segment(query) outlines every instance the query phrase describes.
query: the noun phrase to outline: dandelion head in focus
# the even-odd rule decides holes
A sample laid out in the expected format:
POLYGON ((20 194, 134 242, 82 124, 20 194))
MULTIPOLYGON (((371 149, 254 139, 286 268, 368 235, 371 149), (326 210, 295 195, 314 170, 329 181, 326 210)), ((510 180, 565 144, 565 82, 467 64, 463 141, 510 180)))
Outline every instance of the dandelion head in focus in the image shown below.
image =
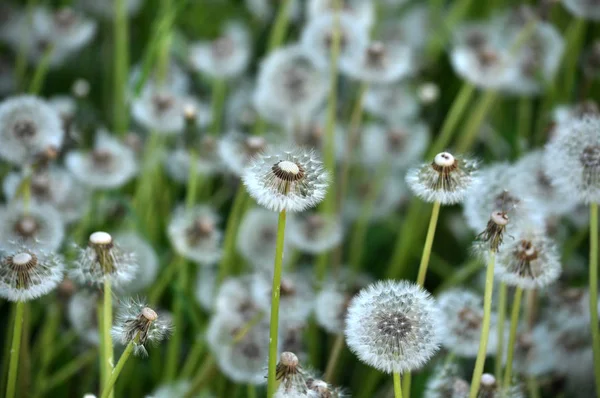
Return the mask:
POLYGON ((168 235, 172 245, 179 254, 191 260, 203 265, 211 265, 216 263, 221 257, 222 252, 221 247, 222 233, 218 226, 219 217, 213 209, 206 205, 198 205, 190 209, 181 206, 175 210, 174 214, 168 228, 168 235))
POLYGON ((0 250, 0 296, 10 301, 24 302, 35 299, 50 292, 56 288, 63 279, 64 271, 64 261, 61 256, 32 246, 27 246, 20 244, 9 244, 0 250))
POLYGON ((486 253, 488 250, 492 252, 498 252, 499 249, 503 242, 506 229, 510 219, 509 220, 508 212, 501 210, 497 210, 491 213, 489 220, 485 229, 477 236, 477 240, 482 243, 481 249, 485 249, 482 253, 486 253))
POLYGON ((427 362, 437 351, 439 340, 439 324, 440 316, 433 298, 419 286, 405 281, 384 281, 373 284, 361 291, 352 301, 349 306, 345 329, 346 341, 350 349, 365 363, 383 372, 389 373, 394 372, 401 373, 419 368, 427 362))
POLYGON ((575 194, 582 201, 586 203, 600 203, 600 117, 595 117, 585 117, 568 124, 562 124, 558 127, 565 130, 557 133, 555 137, 546 147, 546 161, 548 174, 553 184, 566 194, 575 194))
POLYGON ((276 367, 276 379, 280 381, 281 383, 278 391, 281 396, 285 393, 289 394, 291 392, 302 392, 306 390, 302 367, 300 366, 298 357, 292 352, 282 352, 276 367))
MULTIPOLYGON (((474 358, 477 356, 483 318, 483 302, 482 297, 470 291, 459 289, 454 289, 441 293, 437 300, 439 305, 442 322, 445 326, 441 335, 441 343, 443 347, 461 357, 474 358)), ((491 333, 488 340, 487 353, 492 353, 496 351, 497 341, 497 334, 491 333)), ((492 317, 492 323, 495 324, 495 314, 492 317)))
POLYGON ((560 256, 556 246, 543 232, 532 230, 527 230, 518 234, 515 239, 510 241, 506 248, 498 253, 495 270, 498 277, 508 285, 518 286, 524 289, 544 288, 558 279, 561 273, 561 268, 560 256))
POLYGON ((168 317, 159 316, 157 312, 143 303, 130 299, 125 299, 121 304, 113 327, 111 332, 115 340, 119 342, 123 345, 129 344, 130 342, 134 344, 134 354, 141 356, 148 356, 146 348, 147 344, 155 344, 165 339, 172 333, 173 327, 168 317))
POLYGON ((32 203, 25 205, 22 201, 18 201, 6 206, 0 207, 0 220, 2 220, 0 227, 0 247, 11 242, 21 242, 27 245, 33 245, 42 249, 50 251, 58 250, 62 243, 65 235, 65 229, 64 222, 62 217, 55 208, 47 204, 40 204, 32 203))
POLYGON ((439 202, 445 205, 459 203, 463 200, 476 181, 477 162, 473 160, 456 157, 448 152, 441 152, 435 156, 433 161, 409 170, 406 176, 406 181, 413 192, 420 198, 428 202, 439 202))
POLYGON ((275 150, 255 158, 243 175, 242 179, 250 195, 261 205, 270 210, 277 212, 285 211, 292 212, 299 212, 314 207, 324 199, 328 185, 328 175, 321 162, 312 151, 298 150, 275 150))
POLYGON ((337 218, 333 216, 329 216, 313 212, 314 213, 303 214, 293 218, 290 223, 288 235, 291 245, 306 253, 317 254, 325 252, 339 245, 343 237, 342 225, 337 218))
POLYGON ((24 165, 32 161, 34 157, 50 148, 57 150, 61 148, 64 137, 64 133, 59 113, 45 101, 35 96, 24 95, 11 97, 0 102, 0 138, 2 142, 0 149, 0 158, 15 165, 24 165))
POLYGON ((463 398, 468 396, 470 387, 469 383, 460 377, 458 368, 456 365, 449 364, 442 366, 438 366, 428 380, 424 394, 424 398, 463 398))
POLYGON ((67 168, 79 181, 93 189, 111 189, 120 187, 134 177, 138 170, 138 166, 134 152, 124 144, 104 130, 99 130, 96 135, 94 148, 91 151, 73 150, 66 154, 65 163, 67 168))
POLYGON ((76 259, 72 268, 69 272, 70 278, 82 284, 103 285, 106 278, 109 278, 113 285, 118 286, 124 285, 132 280, 138 267, 137 259, 134 253, 129 252, 123 249, 115 242, 110 234, 102 231, 98 231, 91 234, 86 248, 80 248, 76 259))

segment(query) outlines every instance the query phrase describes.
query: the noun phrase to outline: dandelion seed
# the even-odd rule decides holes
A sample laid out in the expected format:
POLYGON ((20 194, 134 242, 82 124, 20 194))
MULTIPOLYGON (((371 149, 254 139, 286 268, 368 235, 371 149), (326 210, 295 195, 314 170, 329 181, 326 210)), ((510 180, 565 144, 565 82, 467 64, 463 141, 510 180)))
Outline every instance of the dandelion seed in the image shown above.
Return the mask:
POLYGON ((270 210, 277 212, 285 211, 292 212, 299 212, 314 207, 325 198, 326 191, 328 184, 328 175, 324 169, 321 161, 317 159, 314 153, 302 150, 278 150, 257 157, 246 170, 242 178, 249 193, 258 203, 270 210))
POLYGON ((96 135, 94 148, 91 152, 76 150, 78 151, 71 151, 66 155, 65 164, 68 170, 81 182, 94 189, 111 189, 120 187, 129 181, 137 172, 138 168, 135 155, 132 150, 113 137, 105 130, 99 130, 96 135))
POLYGON ((173 217, 168 227, 168 233, 171 243, 179 254, 191 260, 203 265, 210 265, 214 264, 221 258, 222 252, 221 247, 222 233, 218 227, 219 217, 209 206, 203 205, 198 205, 190 209, 179 207, 175 210, 173 217))
POLYGON ((438 349, 439 329, 438 323, 440 316, 433 300, 429 294, 418 286, 405 281, 397 282, 385 281, 376 283, 361 291, 350 304, 346 321, 345 335, 348 346, 363 362, 383 372, 390 373, 401 373, 419 368, 429 360, 438 349))
POLYGON ((70 278, 82 284, 87 284, 100 285, 104 284, 105 278, 110 278, 112 285, 116 286, 128 283, 135 275, 138 265, 137 260, 135 255, 122 249, 119 245, 114 242, 112 236, 106 232, 98 231, 91 234, 89 238, 88 247, 80 249, 73 268, 69 272, 70 278))
POLYGON ((280 387, 276 396, 287 396, 283 394, 298 393, 302 393, 306 391, 306 387, 301 366, 300 367, 298 358, 293 352, 282 352, 276 368, 276 377, 281 383, 280 387))
POLYGON ((424 164, 416 168, 409 170, 406 176, 406 180, 409 186, 416 195, 427 202, 433 202, 437 201, 443 204, 454 204, 463 201, 468 192, 476 182, 475 174, 477 169, 477 162, 469 159, 458 158, 447 152, 443 152, 436 155, 431 164, 424 164))
POLYGON ((0 102, 0 138, 2 142, 0 149, 0 157, 6 161, 16 165, 23 165, 31 161, 33 157, 45 151, 49 148, 60 149, 64 138, 64 132, 59 114, 46 102, 34 96, 14 96, 0 102))
POLYGON ((134 354, 141 356, 148 356, 146 348, 148 343, 155 344, 165 339, 172 333, 173 327, 168 317, 160 317, 153 309, 138 301, 127 299, 120 306, 115 325, 111 331, 114 339, 118 341, 124 346, 133 341, 134 347, 134 354))
POLYGON ((63 257, 33 246, 10 244, 0 250, 0 296, 10 301, 23 302, 35 299, 54 290, 63 279, 64 266, 63 257))
POLYGON ((553 184, 565 194, 575 194, 582 201, 586 203, 600 203, 600 117, 585 117, 569 124, 562 124, 558 126, 563 131, 557 132, 556 137, 546 146, 546 156, 547 172, 553 184))

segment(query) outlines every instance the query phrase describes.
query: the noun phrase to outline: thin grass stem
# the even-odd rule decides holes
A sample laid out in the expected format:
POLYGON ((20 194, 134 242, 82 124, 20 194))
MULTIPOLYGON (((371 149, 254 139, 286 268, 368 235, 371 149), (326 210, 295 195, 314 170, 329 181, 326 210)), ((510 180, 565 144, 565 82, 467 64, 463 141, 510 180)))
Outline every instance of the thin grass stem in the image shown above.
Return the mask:
POLYGON ((504 351, 505 329, 506 302, 507 298, 507 285, 502 281, 499 285, 499 292, 497 308, 497 347, 495 361, 495 369, 494 373, 497 380, 501 380, 502 376, 504 351))
POLYGON ((335 371, 341 354, 344 346, 345 341, 344 334, 340 333, 341 334, 336 335, 333 347, 332 347, 327 364, 326 369, 324 376, 324 380, 332 384, 335 371))
POLYGON ((15 312, 13 328, 12 342, 10 352, 10 359, 6 393, 6 398, 15 398, 17 377, 22 337, 22 332, 24 315, 25 303, 21 301, 17 301, 15 304, 15 312))
POLYGON ((597 395, 600 396, 600 336, 598 316, 598 229, 598 203, 590 203, 590 249, 589 272, 590 325, 591 327, 593 352, 594 356, 594 371, 597 395))
POLYGON ((433 205, 429 226, 419 268, 417 280, 417 285, 424 286, 426 275, 427 270, 431 253, 432 246, 434 238, 441 205, 439 201, 435 201, 433 205))
POLYGON ((109 277, 105 275, 104 282, 103 311, 103 330, 102 334, 104 351, 104 356, 103 365, 105 368, 105 377, 108 378, 113 369, 113 347, 111 331, 112 325, 112 294, 111 281, 109 277))
POLYGON ((516 286, 512 306, 511 321, 507 351, 507 355, 506 366, 504 375, 503 386, 505 390, 510 386, 512 378, 512 370, 514 351, 516 340, 522 296, 523 290, 520 286, 516 286))
POLYGON ((139 338, 137 335, 134 340, 130 341, 127 345, 124 351, 121 355, 115 367, 106 383, 103 387, 103 390, 101 398, 108 398, 113 391, 113 388, 117 380, 127 361, 131 355, 135 344, 135 340, 139 338))

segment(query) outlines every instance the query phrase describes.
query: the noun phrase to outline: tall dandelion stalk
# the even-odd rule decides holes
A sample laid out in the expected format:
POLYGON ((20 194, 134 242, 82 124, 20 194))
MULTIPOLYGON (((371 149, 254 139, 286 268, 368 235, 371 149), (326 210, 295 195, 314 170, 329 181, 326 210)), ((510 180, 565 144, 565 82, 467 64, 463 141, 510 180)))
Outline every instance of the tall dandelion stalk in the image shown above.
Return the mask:
POLYGON ((279 325, 279 306, 286 219, 287 212, 299 212, 314 207, 325 198, 328 182, 328 175, 314 153, 301 150, 289 150, 281 149, 269 154, 265 154, 253 160, 246 170, 243 176, 243 181, 250 195, 261 205, 279 214, 271 297, 271 309, 269 341, 268 382, 267 394, 270 398, 274 395, 276 387, 276 373, 279 325))
POLYGON ((589 272, 590 321, 590 325, 592 334, 592 339, 594 359, 594 373, 597 393, 600 395, 600 336, 598 314, 598 302, 597 298, 598 294, 598 203, 590 203, 590 249, 589 272))

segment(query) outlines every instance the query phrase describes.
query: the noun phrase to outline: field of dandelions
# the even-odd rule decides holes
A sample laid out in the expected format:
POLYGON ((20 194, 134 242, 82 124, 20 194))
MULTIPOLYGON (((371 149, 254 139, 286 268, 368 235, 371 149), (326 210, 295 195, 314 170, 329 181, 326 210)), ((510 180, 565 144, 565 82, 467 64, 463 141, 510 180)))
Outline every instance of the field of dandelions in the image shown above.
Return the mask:
POLYGON ((600 186, 600 0, 38 0, 4 0, 0 4, 0 397, 310 398, 499 398, 600 397, 600 338, 598 312, 598 209, 600 186))

